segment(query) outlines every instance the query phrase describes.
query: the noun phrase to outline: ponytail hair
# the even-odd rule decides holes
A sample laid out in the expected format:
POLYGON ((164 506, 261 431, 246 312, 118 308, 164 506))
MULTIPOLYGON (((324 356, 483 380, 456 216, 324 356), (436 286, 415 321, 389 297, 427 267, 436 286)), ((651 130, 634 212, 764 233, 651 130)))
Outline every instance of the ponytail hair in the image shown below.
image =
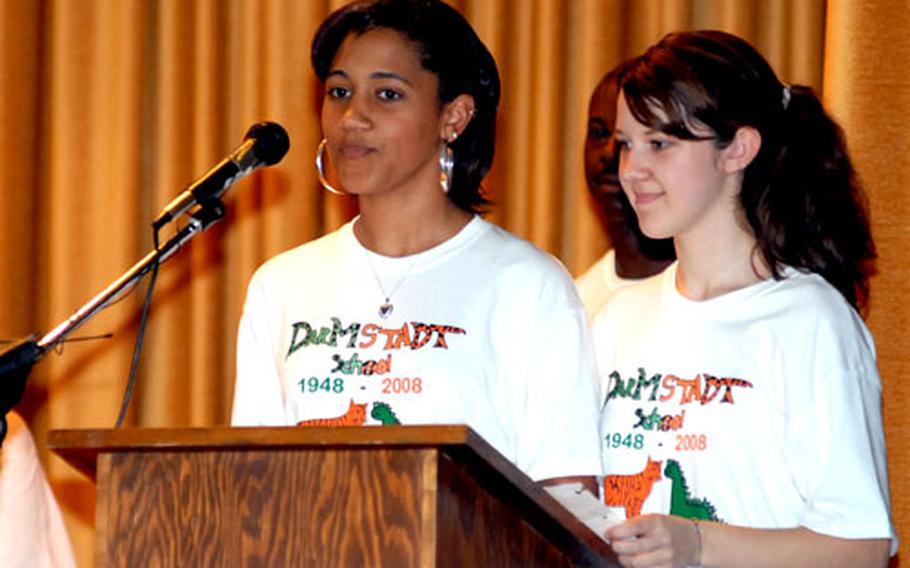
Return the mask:
POLYGON ((742 193, 741 200, 751 227, 761 227, 759 247, 777 277, 782 264, 818 273, 842 293, 849 303, 859 311, 864 310, 868 297, 868 281, 876 254, 868 219, 867 202, 848 154, 842 130, 828 114, 810 87, 792 85, 785 116, 787 130, 766 187, 754 187, 742 193))
POLYGON ((843 131, 827 113, 810 87, 783 85, 765 59, 746 41, 721 31, 700 31, 668 34, 634 62, 623 78, 622 89, 631 112, 638 121, 664 133, 686 140, 703 140, 705 129, 710 130, 718 148, 727 147, 741 126, 757 130, 762 138, 759 152, 745 170, 740 197, 741 209, 756 239, 756 247, 776 280, 781 278, 785 266, 822 275, 856 309, 862 313, 868 297, 868 281, 876 254, 869 226, 866 200, 847 152, 843 131))

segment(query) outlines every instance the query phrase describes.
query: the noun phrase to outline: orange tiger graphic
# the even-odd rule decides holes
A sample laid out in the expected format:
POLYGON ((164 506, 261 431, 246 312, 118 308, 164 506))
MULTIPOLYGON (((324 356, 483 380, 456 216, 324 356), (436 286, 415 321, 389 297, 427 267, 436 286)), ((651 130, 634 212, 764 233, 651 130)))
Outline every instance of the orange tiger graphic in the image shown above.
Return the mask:
POLYGON ((631 475, 609 475, 604 478, 604 501, 606 505, 625 508, 626 518, 631 518, 639 515, 644 502, 650 494, 653 484, 661 479, 661 462, 652 460, 649 455, 646 466, 641 472, 631 475))
POLYGON ((366 419, 366 408, 369 403, 358 404, 351 399, 348 409, 345 414, 337 417, 329 418, 321 418, 298 421, 297 426, 359 426, 364 424, 366 419))

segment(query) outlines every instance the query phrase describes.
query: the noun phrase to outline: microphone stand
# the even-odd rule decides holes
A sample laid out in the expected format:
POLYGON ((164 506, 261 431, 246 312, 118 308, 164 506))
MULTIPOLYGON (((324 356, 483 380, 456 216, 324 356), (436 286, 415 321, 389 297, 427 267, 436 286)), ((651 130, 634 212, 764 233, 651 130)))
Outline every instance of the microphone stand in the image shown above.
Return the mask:
POLYGON ((21 401, 32 366, 42 358, 46 352, 64 340, 66 336, 82 325, 102 309, 123 290, 133 285, 155 265, 165 262, 188 241, 222 218, 226 211, 220 198, 215 197, 199 202, 199 208, 191 215, 189 223, 162 246, 153 250, 63 322, 38 340, 34 335, 15 341, 0 352, 0 446, 7 432, 6 414, 21 401))

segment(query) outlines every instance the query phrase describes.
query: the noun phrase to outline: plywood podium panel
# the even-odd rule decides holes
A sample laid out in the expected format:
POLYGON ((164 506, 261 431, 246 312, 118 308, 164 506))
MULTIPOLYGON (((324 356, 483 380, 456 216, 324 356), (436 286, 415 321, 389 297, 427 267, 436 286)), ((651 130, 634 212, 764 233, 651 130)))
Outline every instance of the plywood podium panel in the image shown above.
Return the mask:
POLYGON ((470 429, 463 426, 385 426, 381 427, 66 430, 51 432, 50 444, 58 454, 96 481, 96 565, 101 566, 392 566, 396 567, 501 566, 618 566, 609 547, 470 429))

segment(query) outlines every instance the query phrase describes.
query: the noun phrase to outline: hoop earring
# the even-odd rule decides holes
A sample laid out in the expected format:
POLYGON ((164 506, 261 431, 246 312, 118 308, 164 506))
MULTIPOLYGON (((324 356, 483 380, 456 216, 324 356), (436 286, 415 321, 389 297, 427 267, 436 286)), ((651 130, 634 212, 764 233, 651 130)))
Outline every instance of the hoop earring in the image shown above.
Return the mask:
POLYGON ((444 144, 440 152, 439 160, 440 172, 440 185, 444 193, 448 193, 451 188, 454 164, 454 152, 448 144, 444 144))
POLYGON ((324 138, 319 144, 317 149, 315 161, 319 182, 325 189, 334 194, 339 195, 344 195, 347 193, 334 188, 325 177, 324 170, 324 157, 325 147, 328 141, 324 138))

